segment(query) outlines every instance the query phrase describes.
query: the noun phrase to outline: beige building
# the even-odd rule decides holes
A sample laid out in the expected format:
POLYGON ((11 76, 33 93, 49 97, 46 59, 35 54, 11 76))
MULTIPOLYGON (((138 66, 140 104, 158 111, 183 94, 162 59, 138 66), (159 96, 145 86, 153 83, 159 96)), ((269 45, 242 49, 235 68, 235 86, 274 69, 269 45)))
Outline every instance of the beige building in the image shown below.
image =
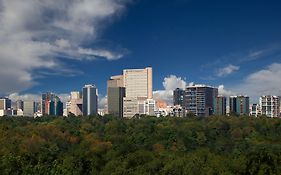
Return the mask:
POLYGON ((75 115, 76 116, 83 115, 82 110, 82 103, 83 105, 82 97, 81 93, 77 91, 73 92, 71 92, 70 100, 67 104, 67 114, 71 113, 75 115))
POLYGON ((124 84, 123 75, 119 75, 115 76, 111 76, 107 83, 107 87, 114 87, 112 88, 119 87, 124 87, 124 84))
POLYGON ((151 99, 153 98, 152 85, 152 68, 150 67, 148 67, 144 69, 129 69, 123 70, 124 87, 126 88, 126 97, 140 97, 144 98, 151 99))
POLYGON ((152 70, 151 66, 143 69, 129 69, 123 70, 123 81, 126 93, 125 94, 126 97, 123 100, 123 117, 127 118, 131 118, 135 115, 137 114, 141 114, 154 115, 155 106, 155 102, 153 99, 152 74, 152 70))

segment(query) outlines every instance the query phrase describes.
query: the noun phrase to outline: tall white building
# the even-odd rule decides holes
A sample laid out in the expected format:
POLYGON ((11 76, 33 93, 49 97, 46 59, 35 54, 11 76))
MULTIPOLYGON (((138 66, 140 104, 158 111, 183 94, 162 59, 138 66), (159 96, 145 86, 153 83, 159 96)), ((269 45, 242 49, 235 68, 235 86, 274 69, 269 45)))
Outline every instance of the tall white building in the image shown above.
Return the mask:
POLYGON ((144 98, 151 99, 153 98, 152 81, 152 68, 150 67, 146 67, 148 68, 140 69, 129 69, 123 70, 124 87, 126 88, 126 97, 140 97, 144 98))
POLYGON ((265 96, 261 96, 260 99, 260 111, 261 115, 265 115, 269 117, 279 117, 280 115, 280 98, 278 96, 274 96, 269 95, 265 96))
POLYGON ((140 69, 129 69, 123 70, 123 83, 126 91, 125 96, 123 99, 123 117, 127 118, 131 118, 135 115, 137 114, 141 114, 154 115, 155 106, 155 102, 153 99, 152 73, 152 68, 150 67, 146 67, 148 68, 140 69), (153 109, 153 113, 151 112, 153 109))

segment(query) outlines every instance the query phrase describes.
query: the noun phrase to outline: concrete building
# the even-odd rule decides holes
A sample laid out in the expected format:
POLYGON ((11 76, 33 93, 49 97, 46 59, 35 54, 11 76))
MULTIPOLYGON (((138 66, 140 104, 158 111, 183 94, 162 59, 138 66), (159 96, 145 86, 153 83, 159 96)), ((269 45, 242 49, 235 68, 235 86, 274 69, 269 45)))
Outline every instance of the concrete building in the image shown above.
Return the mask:
POLYGON ((148 67, 144 69, 129 69, 123 70, 124 87, 126 88, 126 97, 139 97, 143 98, 152 99, 153 98, 152 79, 152 68, 150 67, 148 67))
POLYGON ((50 92, 48 92, 43 94, 42 93, 41 104, 41 111, 42 115, 51 115, 51 111, 53 111, 53 109, 51 109, 52 105, 51 104, 55 97, 55 94, 50 92))
MULTIPOLYGON (((146 103, 152 105, 151 103, 153 98, 152 83, 152 70, 151 66, 143 69, 129 69, 123 70, 123 81, 125 89, 125 98, 123 98, 123 117, 131 118, 137 114, 144 114, 147 112, 144 112, 144 108, 140 107, 140 105, 146 105, 143 103, 146 103)), ((154 109, 155 107, 155 100, 154 102, 154 109)), ((152 111, 152 108, 148 109, 152 111)))
POLYGON ((269 95, 265 96, 261 96, 260 99, 260 109, 261 115, 265 115, 269 117, 279 117, 280 115, 280 98, 278 96, 274 96, 269 95))
POLYGON ((239 115, 247 115, 251 114, 249 112, 249 98, 248 96, 244 96, 240 95, 241 96, 230 96, 229 100, 230 114, 231 116, 232 114, 239 115))
POLYGON ((256 117, 260 115, 260 109, 259 104, 254 104, 250 105, 250 116, 255 116, 256 117))
POLYGON ((124 97, 123 100, 123 117, 126 118, 131 118, 135 116, 135 115, 139 113, 138 108, 138 99, 135 97, 124 97))
POLYGON ((36 112, 35 109, 35 102, 33 101, 24 101, 24 106, 23 104, 24 108, 23 111, 23 115, 29 117, 34 117, 34 113, 36 112))
POLYGON ((184 93, 185 93, 183 89, 178 88, 174 90, 173 93, 173 102, 175 106, 177 105, 184 106, 184 93))
POLYGON ((97 115, 98 113, 98 91, 95 85, 85 85, 83 88, 83 95, 82 100, 83 98, 83 104, 82 111, 84 116, 93 115, 97 115))
POLYGON ((81 93, 76 91, 77 92, 71 92, 70 100, 67 104, 66 106, 67 112, 66 116, 67 115, 70 113, 76 115, 74 116, 78 116, 83 115, 83 111, 82 113, 83 107, 83 102, 82 95, 81 93))
POLYGON ((226 114, 226 97, 222 96, 218 96, 214 98, 214 115, 225 116, 226 114))
POLYGON ((126 93, 123 81, 123 75, 120 75, 116 76, 112 76, 107 82, 107 101, 108 113, 118 117, 123 117, 123 98, 125 97, 126 93))
POLYGON ((20 100, 17 100, 15 103, 15 109, 20 110, 22 110, 23 112, 24 101, 20 100))
POLYGON ((8 98, 0 98, 0 110, 7 110, 11 109, 12 105, 12 101, 8 98))
POLYGON ((184 100, 184 106, 187 111, 196 115, 197 116, 209 116, 213 114, 214 106, 214 98, 218 96, 218 89, 214 87, 203 85, 192 85, 194 86, 190 86, 186 87, 185 91, 184 100))

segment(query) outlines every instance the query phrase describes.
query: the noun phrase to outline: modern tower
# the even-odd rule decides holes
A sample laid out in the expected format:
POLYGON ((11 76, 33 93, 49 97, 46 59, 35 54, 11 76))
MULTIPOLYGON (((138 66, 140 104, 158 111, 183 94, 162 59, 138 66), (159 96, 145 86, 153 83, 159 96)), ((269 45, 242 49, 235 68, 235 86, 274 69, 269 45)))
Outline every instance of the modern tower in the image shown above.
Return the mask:
POLYGON ((98 91, 95 85, 85 85, 83 88, 83 106, 83 115, 85 116, 94 115, 98 114, 98 91))
POLYGON ((123 117, 123 99, 125 96, 125 89, 124 84, 123 75, 118 75, 116 76, 112 76, 107 82, 107 98, 108 106, 107 104, 108 109, 108 113, 118 117, 123 117))
POLYGON ((230 114, 234 114, 239 116, 240 115, 247 115, 251 114, 249 112, 250 107, 249 106, 249 98, 248 96, 244 96, 240 95, 241 96, 230 96, 229 100, 230 114))
POLYGON ((141 97, 149 99, 151 99, 153 98, 152 81, 152 68, 150 67, 146 67, 148 68, 140 69, 129 69, 123 70, 123 74, 124 86, 126 89, 126 97, 141 97))
POLYGON ((214 87, 203 85, 194 85, 192 86, 187 86, 185 90, 184 101, 184 106, 188 112, 190 112, 196 115, 197 116, 209 116, 213 114, 214 106, 214 100, 218 95, 218 89, 214 87))
POLYGON ((35 102, 33 101, 24 101, 23 108, 23 115, 29 117, 34 117, 34 113, 36 112, 35 109, 35 102))
POLYGON ((218 96, 214 98, 214 115, 217 115, 222 116, 226 115, 226 97, 222 96, 218 96))
POLYGON ((274 96, 269 95, 265 96, 261 96, 260 99, 260 109, 261 115, 265 115, 269 117, 279 117, 280 115, 280 98, 278 96, 274 96))
POLYGON ((178 88, 174 90, 173 93, 173 102, 175 106, 178 105, 182 106, 183 108, 184 102, 184 90, 179 88, 178 88))

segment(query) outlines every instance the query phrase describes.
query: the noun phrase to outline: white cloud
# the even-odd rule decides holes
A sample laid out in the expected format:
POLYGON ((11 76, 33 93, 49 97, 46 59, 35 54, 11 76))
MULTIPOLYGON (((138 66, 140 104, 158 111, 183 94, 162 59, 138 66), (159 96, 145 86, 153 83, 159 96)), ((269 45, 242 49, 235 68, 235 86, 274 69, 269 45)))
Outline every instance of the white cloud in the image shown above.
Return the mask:
POLYGON ((228 97, 234 95, 235 95, 235 93, 229 90, 226 90, 224 85, 219 85, 218 90, 219 95, 222 95, 228 97))
POLYGON ((120 59, 124 53, 112 52, 105 49, 87 48, 83 48, 88 42, 95 43, 99 33, 103 29, 105 24, 113 17, 119 14, 125 7, 127 0, 78 0, 80 1, 71 0, 0 0, 0 82, 6 82, 1 84, 0 89, 0 93, 10 93, 22 91, 34 85, 34 71, 41 69, 47 69, 54 72, 65 69, 56 58, 61 55, 64 59, 94 59, 98 57, 104 58, 108 60, 120 59))
POLYGON ((98 99, 98 108, 101 109, 106 109, 107 107, 107 96, 102 96, 100 95, 98 99))
POLYGON ((258 71, 251 74, 246 77, 240 85, 233 88, 237 92, 246 94, 256 99, 258 96, 265 95, 281 95, 281 63, 274 63, 263 69, 258 71))
MULTIPOLYGON (((8 96, 8 98, 9 98, 13 101, 21 100, 26 101, 31 101, 40 102, 41 100, 41 95, 39 94, 25 94, 13 93, 8 96)), ((68 94, 61 93, 63 94, 57 94, 57 95, 64 104, 66 102, 69 101, 70 97, 70 95, 68 94)))
POLYGON ((231 64, 223 68, 218 69, 217 74, 218 77, 222 77, 232 74, 234 72, 239 70, 240 68, 240 66, 236 66, 231 64))
POLYGON ((178 77, 174 75, 170 75, 170 76, 164 78, 163 84, 164 90, 158 90, 153 92, 154 98, 156 100, 163 100, 167 102, 168 104, 172 104, 173 102, 173 90, 175 90, 177 88, 185 89, 186 85, 187 84, 185 80, 180 77, 178 77))

